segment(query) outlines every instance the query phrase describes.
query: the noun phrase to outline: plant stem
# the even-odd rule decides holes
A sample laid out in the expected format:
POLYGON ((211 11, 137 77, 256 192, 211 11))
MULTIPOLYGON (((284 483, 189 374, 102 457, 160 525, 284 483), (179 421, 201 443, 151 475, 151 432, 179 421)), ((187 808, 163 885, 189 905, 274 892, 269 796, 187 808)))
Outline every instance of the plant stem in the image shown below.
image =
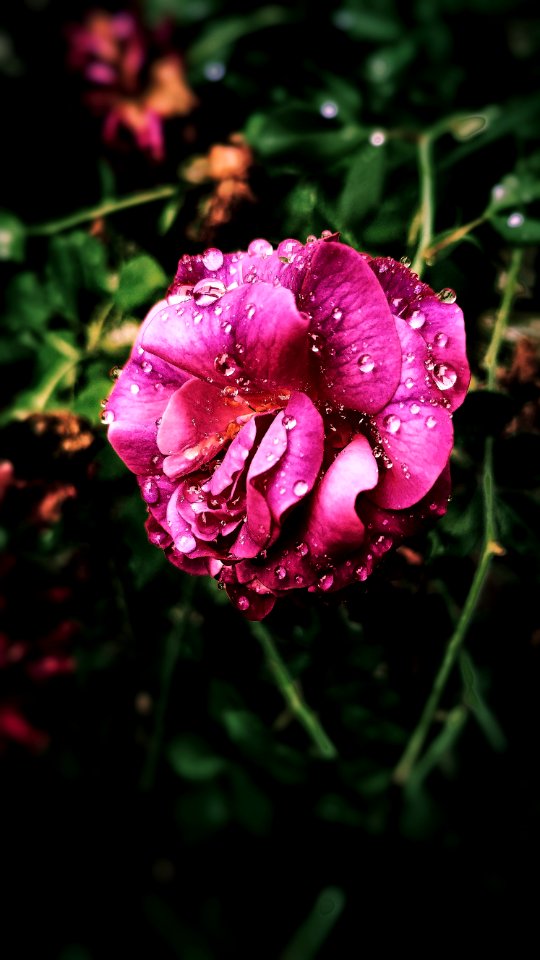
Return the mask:
POLYGON ((484 366, 487 370, 487 389, 494 390, 496 382, 496 372, 498 355, 511 310, 516 291, 519 273, 523 258, 523 250, 517 247, 512 254, 508 275, 500 307, 498 311, 490 342, 484 358, 484 366))
MULTIPOLYGON (((467 632, 471 624, 490 568, 492 557, 502 552, 496 539, 494 482, 493 473, 493 437, 487 437, 485 443, 482 477, 484 512, 484 534, 481 555, 470 589, 419 721, 394 772, 394 781, 402 785, 407 782, 422 750, 441 697, 467 632)), ((495 387, 496 368, 499 350, 515 296, 523 252, 517 249, 513 254, 505 288, 485 360, 487 368, 487 385, 490 390, 495 387)))
POLYGON ((431 243, 433 234, 434 207, 433 196, 434 192, 433 175, 433 134, 429 131, 420 135, 418 141, 418 163, 421 195, 420 208, 420 233, 417 250, 411 268, 420 277, 425 264, 425 252, 431 243))
POLYGON ((270 633, 267 628, 260 623, 251 621, 249 625, 253 636, 257 639, 261 646, 265 656, 267 666, 273 677, 288 707, 307 732, 316 748, 319 756, 325 759, 333 759, 337 757, 337 750, 322 727, 315 714, 302 698, 297 685, 291 676, 275 645, 270 633))
POLYGON ((121 199, 105 201, 93 207, 83 209, 66 217, 29 227, 27 233, 33 236, 49 236, 83 223, 111 215, 120 211, 173 196, 177 191, 177 186, 169 185, 137 193, 121 199))

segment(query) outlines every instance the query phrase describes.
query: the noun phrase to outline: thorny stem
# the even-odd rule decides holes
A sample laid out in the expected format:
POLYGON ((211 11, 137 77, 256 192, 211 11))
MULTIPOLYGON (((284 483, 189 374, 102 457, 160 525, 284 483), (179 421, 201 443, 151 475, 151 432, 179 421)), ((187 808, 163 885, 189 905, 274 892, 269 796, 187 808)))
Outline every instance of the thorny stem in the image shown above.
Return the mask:
POLYGON ((308 734, 316 748, 320 757, 326 759, 335 759, 338 755, 335 747, 324 730, 315 714, 302 698, 297 685, 292 678, 274 643, 271 635, 267 628, 258 622, 250 622, 249 626, 253 635, 259 642, 265 655, 266 663, 288 707, 308 734))
POLYGON ((105 201, 93 207, 83 209, 66 217, 33 226, 28 228, 28 234, 34 236, 49 236, 83 223, 105 217, 120 211, 173 196, 177 191, 177 186, 168 185, 137 193, 121 199, 105 201))
POLYGON ((434 214, 433 153, 433 146, 434 134, 429 131, 420 135, 418 141, 418 161, 421 196, 419 215, 420 223, 420 232, 416 254, 411 267, 412 271, 421 276, 422 271, 425 264, 425 252, 432 241, 434 214))
MULTIPOLYGON (((494 481, 493 474, 493 437, 488 437, 485 442, 482 478, 484 513, 484 534, 481 555, 470 589, 420 719, 394 772, 394 781, 402 786, 408 781, 424 745, 442 694, 476 610, 491 564, 492 556, 502 553, 496 538, 494 481)), ((516 294, 519 271, 522 263, 523 251, 517 248, 513 254, 503 297, 485 359, 488 389, 494 389, 499 349, 516 294)))

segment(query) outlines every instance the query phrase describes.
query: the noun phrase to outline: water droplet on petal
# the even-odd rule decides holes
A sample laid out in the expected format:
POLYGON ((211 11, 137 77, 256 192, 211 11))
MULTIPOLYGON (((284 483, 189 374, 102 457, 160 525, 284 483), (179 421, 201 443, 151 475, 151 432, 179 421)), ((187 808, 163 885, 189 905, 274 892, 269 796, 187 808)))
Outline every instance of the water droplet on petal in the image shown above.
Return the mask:
POLYGON ((447 304, 452 304, 456 302, 457 296, 454 290, 450 288, 443 288, 437 295, 437 297, 442 303, 447 304))
POLYGON ((414 310, 408 319, 409 326, 413 329, 420 329, 424 325, 425 321, 425 316, 423 312, 419 310, 414 310))
POLYGON ((369 354, 363 354, 358 360, 358 364, 359 368, 362 373, 368 373, 372 372, 375 366, 375 362, 369 354))
POLYGON ((100 419, 103 424, 109 424, 113 422, 115 418, 114 414, 112 410, 105 410, 100 414, 100 419))
POLYGON ((122 368, 116 365, 111 368, 110 372, 110 376, 113 380, 117 380, 120 376, 122 372, 122 368))
POLYGON ((250 242, 248 249, 248 253, 253 256, 260 256, 265 257, 270 256, 273 252, 273 247, 270 242, 263 238, 257 238, 250 242))
POLYGON ((277 253, 280 260, 285 263, 290 263, 298 253, 302 252, 303 246, 300 242, 294 239, 287 239, 279 243, 277 250, 277 253))
POLYGON ((429 416, 426 420, 426 426, 428 429, 432 429, 436 426, 437 422, 436 418, 432 416, 429 416))
POLYGON ((434 340, 434 344, 438 347, 443 348, 448 345, 449 339, 447 335, 442 332, 440 332, 435 335, 434 340))
POLYGON ((405 387, 408 389, 412 389, 415 385, 415 381, 410 377, 408 377, 404 382, 405 387))
POLYGON ((325 591, 329 590, 332 586, 334 581, 334 574, 330 571, 326 571, 319 576, 318 581, 318 586, 320 590, 325 591))
POLYGON ((417 403, 413 403, 410 407, 410 411, 413 415, 417 415, 420 411, 420 407, 417 403))
POLYGON ((303 542, 301 542, 296 545, 295 549, 299 556, 304 557, 309 553, 309 547, 303 542))
POLYGON ((457 378, 457 374, 451 366, 443 363, 437 363, 432 372, 433 379, 437 387, 441 390, 447 390, 455 385, 457 378))
POLYGON ((295 496, 299 497, 303 497, 308 491, 309 485, 305 480, 299 480, 295 482, 293 488, 293 492, 295 496))
POLYGON ((364 581, 367 579, 368 573, 367 569, 364 565, 359 565, 355 570, 355 575, 360 581, 364 581))
POLYGON ((411 259, 407 256, 404 256, 400 258, 400 263, 406 267, 406 268, 410 268, 412 263, 411 259))
POLYGON ((384 418, 383 422, 384 426, 389 433, 395 434, 399 430, 401 425, 401 421, 399 417, 394 414, 390 414, 384 418))
POLYGON ((223 253, 218 248, 209 248, 202 254, 202 262, 207 269, 213 271, 218 270, 223 264, 224 260, 223 253))
POLYGON ((206 278, 197 283, 193 289, 193 298, 196 304, 200 306, 207 306, 215 302, 222 297, 226 290, 224 283, 218 279, 206 278))
POLYGON ((237 607, 242 611, 246 610, 250 607, 250 603, 249 599, 245 596, 239 596, 236 602, 237 607))
POLYGON ((282 580, 286 578, 287 574, 286 568, 280 565, 275 568, 274 572, 276 577, 280 580, 282 580))
POLYGON ((285 429, 289 431, 293 429, 296 425, 297 421, 293 416, 289 415, 284 415, 282 422, 285 429))
POLYGON ((215 357, 214 366, 217 372, 218 372, 225 376, 230 376, 234 373, 236 369, 233 362, 227 353, 223 353, 215 357))
POLYGON ((145 360, 141 362, 141 367, 144 373, 148 373, 147 374, 151 372, 153 368, 151 363, 150 362, 145 360))
POLYGON ((251 320, 255 314, 256 310, 256 308, 254 304, 247 304, 246 307, 246 311, 247 319, 251 320))
POLYGON ((151 504, 157 503, 160 497, 160 493, 158 485, 152 478, 148 478, 142 485, 142 496, 146 503, 151 504))
POLYGON ((188 534, 182 534, 174 543, 175 548, 181 553, 188 554, 192 552, 196 547, 196 541, 192 535, 188 534))
POLYGON ((341 319, 342 315, 342 310, 337 307, 332 311, 332 316, 337 320, 341 319))
POLYGON ((139 385, 136 383, 132 383, 130 386, 130 390, 131 394, 135 395, 139 393, 140 389, 139 385))

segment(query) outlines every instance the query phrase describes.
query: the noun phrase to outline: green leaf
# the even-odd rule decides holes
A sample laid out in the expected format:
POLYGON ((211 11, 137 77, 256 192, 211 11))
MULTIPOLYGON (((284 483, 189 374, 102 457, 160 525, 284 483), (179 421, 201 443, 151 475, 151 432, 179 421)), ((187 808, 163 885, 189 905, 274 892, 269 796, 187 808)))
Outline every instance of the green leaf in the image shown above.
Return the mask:
POLYGON ((381 201, 385 172, 385 152, 383 148, 369 145, 363 147, 353 161, 348 172, 338 205, 338 229, 352 227, 358 224, 368 212, 377 207, 381 201))
POLYGON ((171 197, 164 206, 158 218, 158 230, 161 235, 163 235, 167 233, 174 223, 182 207, 184 196, 183 192, 171 197))
POLYGON ((24 260, 25 250, 26 230, 24 224, 15 216, 8 211, 4 210, 0 210, 0 261, 8 261, 21 262, 24 260))
POLYGON ((226 59, 232 46, 241 38, 252 34, 261 29, 287 23, 293 18, 294 13, 286 8, 274 5, 257 8, 253 13, 242 16, 221 17, 215 20, 210 20, 206 28, 201 31, 198 38, 188 51, 187 56, 188 65, 193 68, 200 67, 211 61, 226 59))
POLYGON ((52 238, 49 245, 49 256, 46 270, 48 295, 51 302, 62 316, 74 322, 78 321, 78 293, 82 289, 102 294, 109 291, 110 285, 106 259, 106 252, 101 242, 84 231, 75 231, 66 235, 60 235, 52 238))
POLYGON ((147 254, 143 254, 135 257, 121 267, 119 278, 118 288, 114 296, 116 304, 123 310, 129 312, 149 302, 158 292, 162 294, 168 283, 166 275, 156 260, 147 254))
POLYGON ((9 408, 2 415, 1 422, 5 422, 14 417, 19 417, 44 410, 50 407, 63 406, 63 401, 61 395, 66 386, 73 387, 79 355, 69 331, 63 331, 48 334, 37 354, 37 368, 34 384, 17 394, 9 408))
POLYGON ((517 211, 508 216, 503 216, 494 214, 489 216, 489 220, 494 228, 507 242, 522 245, 535 244, 540 243, 540 219, 536 219, 529 217, 517 211))
POLYGON ((194 781, 204 781, 213 779, 224 771, 226 764, 225 759, 214 754, 205 741, 194 735, 186 734, 175 738, 169 746, 167 753, 171 765, 175 772, 186 779, 194 781))
POLYGON ((355 124, 348 124, 344 126, 328 128, 329 121, 321 117, 317 110, 309 110, 302 104, 289 105, 278 108, 272 112, 256 113, 251 116, 245 129, 245 135, 248 141, 263 157, 270 158, 286 156, 287 160, 293 159, 307 161, 314 166, 318 160, 331 160, 350 153, 368 138, 368 131, 355 124))

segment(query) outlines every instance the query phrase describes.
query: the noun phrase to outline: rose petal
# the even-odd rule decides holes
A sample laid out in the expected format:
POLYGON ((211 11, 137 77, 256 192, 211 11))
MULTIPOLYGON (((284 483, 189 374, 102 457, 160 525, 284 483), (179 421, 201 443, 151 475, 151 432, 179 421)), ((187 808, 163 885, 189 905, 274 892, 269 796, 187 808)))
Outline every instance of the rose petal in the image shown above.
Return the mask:
POLYGON ((420 334, 430 349, 435 369, 431 375, 434 387, 442 392, 452 412, 463 402, 470 380, 470 371, 466 354, 465 331, 463 313, 456 303, 443 303, 428 285, 420 281, 416 275, 403 265, 389 258, 374 258, 368 263, 384 291, 391 308, 420 334))
POLYGON ((218 389, 209 386, 196 379, 190 379, 171 396, 163 415, 157 434, 157 444, 164 457, 163 470, 170 477, 178 477, 192 472, 214 457, 223 446, 233 430, 238 429, 237 419, 252 413, 246 404, 223 397, 218 389))
POLYGON ((340 243, 330 242, 318 244, 303 282, 300 302, 312 315, 311 334, 316 348, 320 357, 320 374, 325 394, 334 402, 356 410, 372 413, 378 411, 391 398, 398 383, 401 364, 401 352, 393 318, 384 293, 365 260, 354 250, 340 243))
POLYGON ((234 390, 236 384, 240 385, 242 394, 294 387, 305 380, 307 369, 307 333, 309 319, 297 309, 292 292, 263 282, 232 290, 222 295, 217 302, 206 305, 196 304, 192 298, 175 303, 164 300, 155 307, 145 329, 143 344, 147 350, 200 378, 234 390))
POLYGON ((250 466, 247 479, 247 527, 250 537, 262 547, 268 545, 277 534, 284 516, 312 490, 322 463, 324 436, 323 420, 307 395, 297 393, 292 397, 284 411, 277 414, 261 442, 250 466))
POLYGON ((137 475, 143 475, 152 471, 152 459, 159 454, 156 441, 157 424, 170 398, 186 379, 185 375, 175 367, 165 361, 149 355, 142 351, 139 335, 132 351, 132 356, 125 366, 108 399, 106 414, 115 417, 109 427, 108 436, 113 448, 130 469, 137 475))
POLYGON ((379 474, 376 461, 368 441, 364 436, 358 435, 338 454, 316 489, 304 534, 302 538, 309 546, 311 555, 317 557, 327 555, 333 558, 344 550, 356 547, 362 542, 364 535, 364 525, 358 515, 356 508, 356 499, 361 492, 372 489, 377 483, 379 474))

